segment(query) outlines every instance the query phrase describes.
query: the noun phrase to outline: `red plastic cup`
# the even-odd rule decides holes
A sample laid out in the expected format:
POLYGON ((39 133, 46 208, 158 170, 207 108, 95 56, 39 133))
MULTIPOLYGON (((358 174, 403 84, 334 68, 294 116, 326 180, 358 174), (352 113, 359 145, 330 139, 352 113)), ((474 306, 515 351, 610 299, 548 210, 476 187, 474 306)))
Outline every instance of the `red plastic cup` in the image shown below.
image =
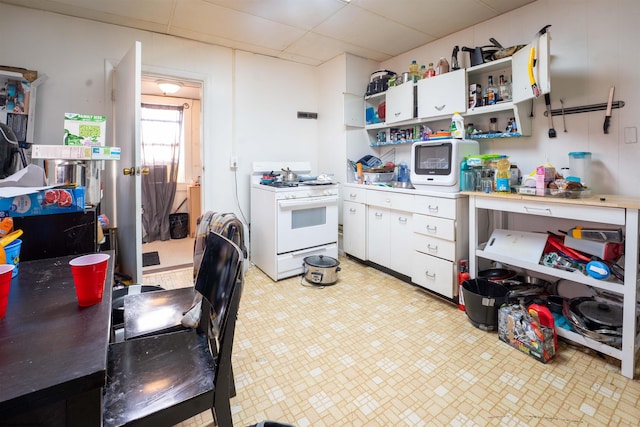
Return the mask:
POLYGON ((94 305, 102 301, 106 276, 109 254, 97 253, 78 257, 73 259, 69 262, 72 272, 79 306, 85 307, 94 305))
POLYGON ((8 303, 8 299, 9 295, 12 276, 12 272, 15 266, 11 264, 2 264, 0 267, 0 318, 3 318, 5 316, 8 303))

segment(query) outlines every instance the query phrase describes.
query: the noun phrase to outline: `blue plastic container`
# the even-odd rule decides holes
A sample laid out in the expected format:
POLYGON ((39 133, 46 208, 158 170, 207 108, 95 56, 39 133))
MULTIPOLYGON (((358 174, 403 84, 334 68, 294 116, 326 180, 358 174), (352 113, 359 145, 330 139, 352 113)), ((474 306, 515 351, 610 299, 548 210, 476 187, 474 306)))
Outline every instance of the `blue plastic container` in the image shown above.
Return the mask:
POLYGON ((12 277, 16 277, 18 273, 18 267, 19 263, 22 240, 20 239, 16 239, 4 248, 6 256, 6 263, 16 265, 12 273, 12 277))

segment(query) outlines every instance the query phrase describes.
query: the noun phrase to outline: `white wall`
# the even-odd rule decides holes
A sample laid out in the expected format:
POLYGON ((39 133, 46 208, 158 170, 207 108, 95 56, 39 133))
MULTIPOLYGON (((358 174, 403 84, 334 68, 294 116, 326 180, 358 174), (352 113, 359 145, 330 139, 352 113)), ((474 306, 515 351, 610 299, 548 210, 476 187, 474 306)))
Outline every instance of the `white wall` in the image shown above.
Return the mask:
MULTIPOLYGON (((544 100, 540 99, 535 102, 532 136, 506 141, 498 140, 481 142, 481 152, 508 154, 519 166, 523 173, 529 173, 538 165, 548 161, 558 168, 568 166, 568 153, 572 151, 589 151, 593 153, 592 181, 595 192, 640 196, 640 187, 636 184, 640 179, 639 157, 640 143, 624 144, 624 128, 640 128, 640 100, 638 96, 640 61, 637 44, 640 39, 640 2, 636 0, 539 0, 534 3, 499 17, 426 45, 382 63, 382 67, 399 72, 407 70, 412 58, 421 63, 436 62, 441 56, 450 60, 454 45, 473 47, 490 44, 489 38, 493 37, 505 46, 528 43, 543 26, 551 23, 551 100, 553 109, 559 109, 561 97, 566 107, 606 103, 610 86, 615 86, 615 100, 623 100, 625 108, 613 110, 609 134, 603 134, 604 111, 566 115, 567 134, 563 132, 562 116, 553 116, 557 138, 548 138, 548 120, 543 114, 545 109, 544 100)), ((469 54, 460 54, 459 58, 465 57, 460 66, 465 66, 469 54)))
MULTIPOLYGON (((7 5, 0 3, 0 39, 3 43, 1 64, 35 70, 48 76, 48 80, 38 89, 34 142, 42 144, 61 144, 64 112, 111 115, 111 100, 105 84, 105 62, 117 63, 137 40, 142 43, 142 71, 180 76, 203 81, 203 133, 202 137, 203 185, 203 209, 238 213, 236 195, 245 216, 249 218, 249 174, 251 162, 258 160, 316 160, 318 127, 316 120, 300 120, 296 118, 296 111, 317 111, 318 105, 314 67, 172 37, 7 5), (238 155, 239 166, 236 177, 228 165, 231 154, 238 155)), ((113 145, 109 131, 109 145, 113 145)))

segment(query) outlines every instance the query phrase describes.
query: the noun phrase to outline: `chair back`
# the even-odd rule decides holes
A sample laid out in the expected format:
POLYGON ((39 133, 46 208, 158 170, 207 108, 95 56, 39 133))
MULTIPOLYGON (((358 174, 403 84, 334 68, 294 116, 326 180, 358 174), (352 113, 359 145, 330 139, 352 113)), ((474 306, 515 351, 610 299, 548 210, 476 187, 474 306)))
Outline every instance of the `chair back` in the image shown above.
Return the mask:
POLYGON ((232 303, 232 299, 235 295, 238 300, 242 289, 241 270, 243 255, 237 245, 225 237, 215 232, 210 232, 207 236, 207 240, 200 267, 196 278, 195 289, 208 304, 203 304, 200 320, 200 326, 211 336, 218 336, 224 332, 228 313, 232 311, 235 318, 237 307, 235 313, 229 307, 232 303), (241 286, 236 286, 239 281, 241 286))
POLYGON ((204 251, 206 248, 208 235, 211 231, 217 233, 229 239, 239 247, 245 259, 249 256, 245 243, 244 234, 244 224, 232 213, 220 213, 208 211, 199 218, 196 236, 194 243, 194 278, 196 277, 201 264, 204 251))

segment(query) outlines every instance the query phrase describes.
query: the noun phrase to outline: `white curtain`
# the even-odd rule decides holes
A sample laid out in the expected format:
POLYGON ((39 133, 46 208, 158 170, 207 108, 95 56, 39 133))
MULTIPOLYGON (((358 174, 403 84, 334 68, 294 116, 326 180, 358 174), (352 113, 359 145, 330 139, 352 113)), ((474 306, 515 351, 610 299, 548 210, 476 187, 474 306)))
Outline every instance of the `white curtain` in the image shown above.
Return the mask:
POLYGON ((170 226, 169 217, 174 201, 177 183, 181 146, 183 135, 183 106, 176 106, 147 104, 143 103, 141 119, 142 159, 143 167, 149 168, 149 175, 142 175, 142 221, 144 229, 143 242, 147 243, 158 240, 170 240, 170 226))

